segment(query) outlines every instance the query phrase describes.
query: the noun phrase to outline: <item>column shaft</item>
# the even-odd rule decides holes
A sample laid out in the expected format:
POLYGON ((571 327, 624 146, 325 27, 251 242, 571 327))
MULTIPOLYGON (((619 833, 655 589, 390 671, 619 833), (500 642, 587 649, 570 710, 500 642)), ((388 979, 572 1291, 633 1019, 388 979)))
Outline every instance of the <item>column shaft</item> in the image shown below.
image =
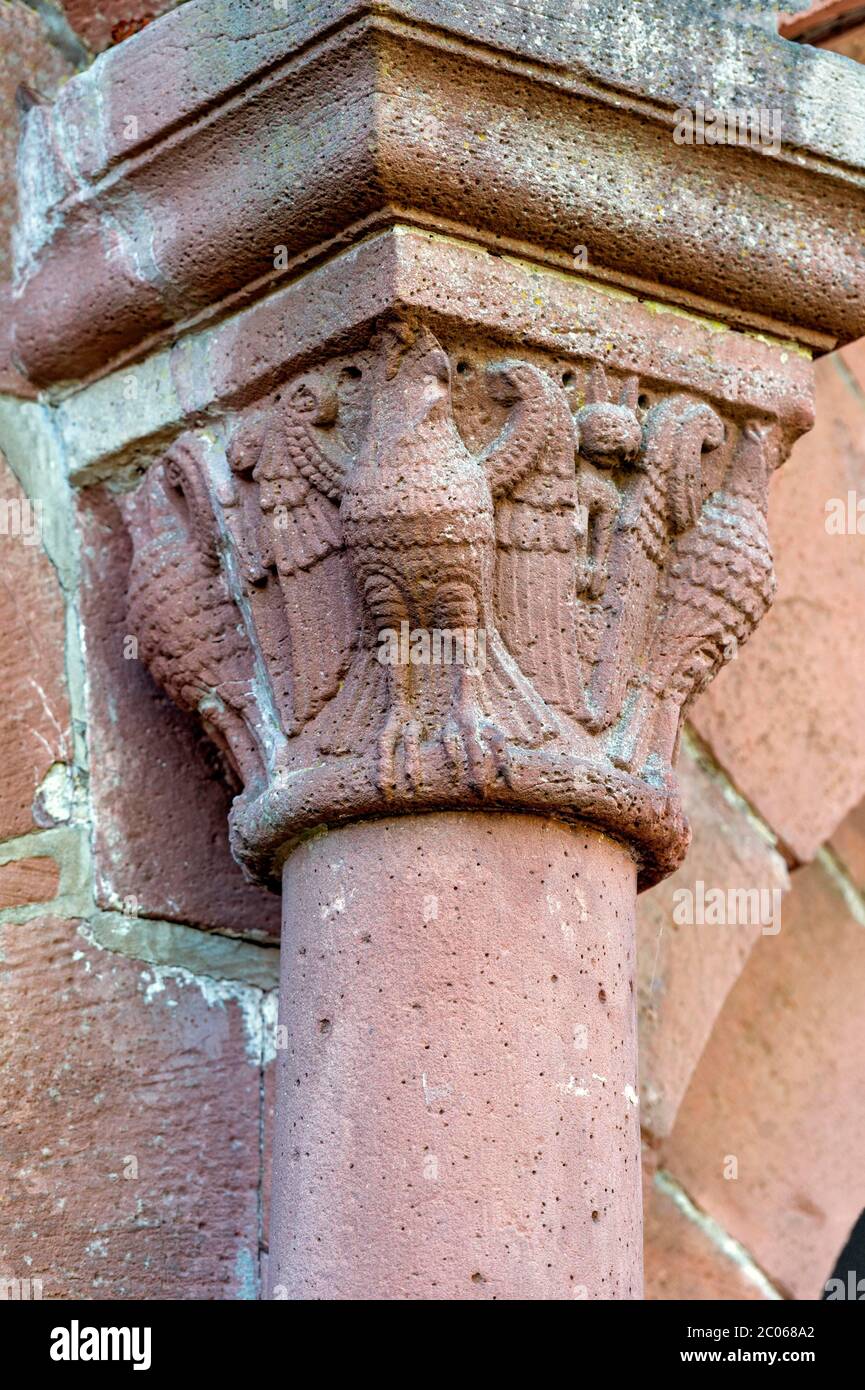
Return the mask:
POLYGON ((374 820, 337 829, 302 843, 286 862, 278 1069, 270 1265, 273 1296, 280 1298, 633 1298, 641 1296, 641 1210, 634 995, 635 864, 627 848, 598 831, 529 815, 455 812, 374 820))

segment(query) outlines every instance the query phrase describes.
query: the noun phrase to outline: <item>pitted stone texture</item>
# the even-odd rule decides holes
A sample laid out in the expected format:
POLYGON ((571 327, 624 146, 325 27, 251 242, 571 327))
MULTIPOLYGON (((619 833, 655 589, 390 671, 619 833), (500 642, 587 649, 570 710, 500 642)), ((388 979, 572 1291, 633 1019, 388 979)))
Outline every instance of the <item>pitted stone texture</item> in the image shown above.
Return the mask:
POLYGON ((861 1105, 863 1030, 861 1001, 865 987, 863 925, 851 916, 842 893, 817 863, 794 872, 792 891, 784 900, 781 934, 759 940, 721 1015, 679 1111, 673 1135, 662 1153, 662 1162, 700 1207, 743 1245, 781 1293, 792 1298, 817 1299, 862 1208, 862 1154, 865 1143, 865 1122, 861 1105), (730 1160, 738 1163, 737 1177, 724 1178, 732 1170, 730 1160))
POLYGON ((851 725, 851 714, 865 705, 865 664, 859 659, 865 596, 864 536, 826 532, 827 502, 865 496, 865 398, 833 357, 817 363, 817 427, 796 446, 790 461, 772 480, 769 521, 775 552, 779 588, 774 607, 750 643, 695 706, 692 716, 695 727, 741 792, 767 822, 795 860, 808 861, 865 791, 865 745, 851 725))
POLYGON ((607 287, 517 257, 493 256, 469 241, 436 237, 399 224, 328 260, 219 323, 188 333, 171 347, 71 395, 57 406, 57 423, 65 442, 65 460, 74 481, 84 481, 136 456, 154 457, 168 438, 263 399, 323 356, 343 353, 347 343, 363 343, 381 312, 396 305, 426 316, 446 340, 477 338, 502 345, 511 356, 542 350, 557 372, 573 371, 573 361, 601 362, 616 383, 639 369, 656 384, 717 401, 720 410, 779 419, 788 444, 813 423, 813 369, 809 358, 773 341, 720 329, 716 323, 623 296, 612 299, 607 287))
POLYGON ((16 219, 18 202, 15 166, 18 140, 18 114, 16 106, 16 93, 22 84, 46 100, 50 100, 74 69, 50 42, 42 18, 19 0, 8 1, 0 6, 0 108, 3 114, 0 124, 0 283, 10 277, 12 264, 10 240, 12 227, 16 219))
POLYGON ((86 633, 85 652, 89 681, 88 735, 91 765, 90 786, 94 818, 94 856, 98 904, 112 909, 132 898, 134 913, 269 940, 279 934, 279 898, 246 884, 228 849, 227 820, 231 800, 215 765, 215 752, 194 724, 162 695, 137 657, 125 658, 130 635, 125 609, 130 544, 114 499, 100 488, 82 494, 82 613, 86 633))
POLYGON ((277 1057, 277 1108, 270 1252, 272 1297, 502 1299, 639 1298, 640 1168, 635 1039, 633 924, 634 865, 625 849, 603 836, 540 818, 456 813, 366 822, 315 837, 296 849, 286 864, 281 1019, 289 1040, 277 1057))
POLYGON ((657 1139, 669 1134, 692 1075, 726 999, 762 932, 759 921, 713 925, 681 920, 689 908, 684 893, 696 894, 720 888, 724 893, 758 890, 767 906, 774 906, 789 880, 783 858, 769 846, 742 806, 730 801, 720 780, 685 750, 676 765, 693 840, 684 864, 674 875, 637 899, 639 984, 638 999, 642 1124, 657 1139))
POLYGON ((0 986, 0 1083, 2 1091, 4 1217, 0 1237, 0 1267, 5 1277, 42 1278, 45 1299, 233 1299, 257 1297, 260 1059, 238 1002, 219 998, 219 986, 156 977, 152 968, 87 945, 72 923, 46 918, 0 928, 4 963, 0 986))
POLYGON ((2 660, 0 664, 0 791, 0 840, 13 838, 36 827, 32 808, 40 783, 54 764, 71 760, 69 713, 64 671, 65 639, 63 605, 56 574, 38 542, 39 513, 28 500, 0 454, 0 559, 2 563, 2 660))
POLYGON ((82 378, 218 304, 268 288, 309 259, 401 219, 446 235, 467 228, 497 251, 530 252, 570 271, 576 247, 585 247, 592 272, 652 299, 827 348, 861 334, 865 321, 861 244, 862 198, 855 179, 862 151, 862 73, 836 56, 785 44, 768 28, 735 24, 707 9, 696 26, 668 3, 634 5, 637 43, 618 3, 551 8, 499 0, 482 10, 458 0, 394 0, 371 7, 358 0, 330 0, 278 9, 259 0, 236 0, 213 19, 209 3, 182 4, 71 83, 53 111, 29 114, 24 138, 29 158, 51 169, 31 190, 25 213, 29 251, 14 315, 16 355, 36 384, 82 378), (676 144, 675 106, 706 102, 744 110, 765 107, 767 89, 783 113, 784 141, 778 150, 676 144), (818 155, 819 172, 797 154, 803 148, 818 155), (273 130, 293 132, 275 152, 273 130), (705 60, 722 46, 723 65, 705 60))

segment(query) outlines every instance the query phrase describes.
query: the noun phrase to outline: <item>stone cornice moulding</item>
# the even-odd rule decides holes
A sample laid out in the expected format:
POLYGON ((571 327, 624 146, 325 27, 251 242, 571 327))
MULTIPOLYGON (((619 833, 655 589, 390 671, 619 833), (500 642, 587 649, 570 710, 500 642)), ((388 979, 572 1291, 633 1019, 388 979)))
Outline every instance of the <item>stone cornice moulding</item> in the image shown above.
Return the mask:
POLYGON ((511 351, 518 345, 554 355, 562 368, 598 360, 614 373, 640 371, 648 385, 699 393, 719 410, 752 411, 778 422, 786 451, 813 422, 812 366, 809 351, 761 335, 742 333, 664 304, 638 301, 636 297, 517 258, 491 254, 472 244, 398 225, 352 247, 220 323, 183 337, 173 345, 69 395, 52 410, 52 424, 71 482, 80 485, 137 473, 183 430, 194 429, 221 438, 236 412, 255 404, 322 355, 350 352, 366 339, 376 318, 391 308, 422 312, 439 331, 473 331, 511 351))
POLYGON ((39 387, 87 378, 158 347, 166 337, 271 289, 307 264, 396 221, 441 229, 562 267, 572 266, 574 247, 586 246, 589 274, 739 326, 761 329, 824 349, 865 333, 864 189, 865 74, 839 57, 787 43, 761 25, 729 23, 716 34, 725 59, 709 69, 701 62, 709 18, 690 31, 686 5, 633 5, 555 6, 543 17, 501 0, 483 8, 442 0, 364 4, 357 0, 291 7, 290 15, 262 4, 193 0, 103 57, 68 84, 52 106, 34 104, 24 117, 17 275, 11 302, 11 360, 39 387), (779 109, 783 139, 779 153, 715 146, 678 146, 672 138, 675 109, 701 102, 736 109, 779 109), (276 247, 285 247, 285 268, 274 269, 276 247))

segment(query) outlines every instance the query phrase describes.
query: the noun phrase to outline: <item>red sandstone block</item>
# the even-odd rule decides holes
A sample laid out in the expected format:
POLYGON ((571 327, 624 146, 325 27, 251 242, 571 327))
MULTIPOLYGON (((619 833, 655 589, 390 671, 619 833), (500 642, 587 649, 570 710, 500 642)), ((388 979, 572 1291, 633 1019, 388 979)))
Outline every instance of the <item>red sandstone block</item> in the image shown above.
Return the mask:
POLYGON ((685 808, 691 822, 693 839, 685 864, 673 876, 638 898, 638 1002, 642 1121, 644 1129, 659 1138, 670 1133, 681 1101, 722 1006, 762 931, 759 915, 743 911, 740 901, 732 896, 738 890, 756 890, 766 895, 763 905, 774 906, 788 882, 785 865, 744 812, 726 799, 722 783, 685 752, 677 763, 685 808), (698 913, 699 901, 718 888, 725 894, 721 923, 705 922, 706 912, 698 913))
POLYGON ((125 611, 130 542, 115 502, 101 489, 92 489, 81 499, 84 581, 82 604, 89 694, 88 727, 97 901, 110 909, 131 899, 134 913, 266 939, 280 934, 280 904, 278 896, 247 885, 228 848, 228 816, 230 802, 215 765, 215 751, 194 723, 156 687, 132 645, 125 611))
POLYGON ((35 11, 16 0, 0 5, 0 149, 0 283, 11 275, 10 235, 17 213, 15 165, 18 136, 16 93, 21 83, 45 98, 51 98, 64 78, 74 70, 48 39, 43 21, 35 11))
MULTIPOLYGON (((12 340, 13 322, 11 306, 12 298, 11 284, 0 285, 0 394, 13 395, 26 398, 35 399, 37 392, 21 373, 15 365, 12 340)), ((15 205, 8 193, 4 195, 2 189, 2 175, 0 175, 0 197, 7 212, 15 205)), ((0 256, 2 256, 3 234, 0 230, 0 256)))
POLYGON ((39 543, 39 507, 29 503, 0 454, 0 553, 3 653, 0 663, 0 788, 0 840, 12 838, 34 828, 32 804, 40 783, 53 763, 70 759, 69 713, 64 677, 64 620, 62 600, 55 573, 39 543))
POLYGON ((831 356, 817 363, 817 425, 797 445, 789 462, 774 476, 768 516, 779 578, 776 603, 753 637, 694 707, 693 723, 736 785, 773 829, 795 859, 808 861, 865 791, 865 745, 850 714, 865 706, 865 664, 861 659, 862 616, 865 611, 864 536, 827 532, 827 503, 853 494, 865 498, 865 397, 831 356))
POLYGON ((97 53, 132 36, 161 15, 176 7, 183 0, 61 0, 60 5, 73 29, 92 50, 97 53))
POLYGON ((760 1300, 763 1296, 759 1288, 744 1275, 742 1271, 676 1203, 670 1196, 655 1185, 650 1163, 644 1167, 644 1259, 645 1299, 649 1301, 682 1300, 695 1301, 760 1300))
POLYGON ((779 30, 784 37, 797 37, 803 42, 841 54, 861 63, 865 61, 865 24, 861 23, 862 11, 861 0, 816 0, 807 11, 798 15, 781 15, 779 30))
POLYGON ((795 1298, 818 1299, 863 1204, 862 1153, 865 1146, 865 1110, 862 1105, 863 1012, 861 1002, 865 988, 865 937, 862 924, 851 916, 842 894, 820 864, 795 872, 779 936, 760 938, 718 1021, 680 1109, 673 1134, 661 1157, 695 1202, 749 1251, 779 1291, 795 1298))
POLYGON ((779 31, 783 36, 822 46, 827 46, 823 31, 835 25, 843 25, 848 19, 859 18, 860 0, 813 0, 810 5, 802 4, 798 11, 794 8, 779 15, 778 20, 779 31))
POLYGON ((865 24, 861 23, 853 27, 821 40, 817 46, 840 53, 860 63, 865 63, 865 24))
POLYGON ((860 802, 835 831, 830 842, 830 848, 838 857, 860 892, 865 893, 865 802, 860 802))
POLYGON ((255 1040, 248 1037, 238 1003, 205 996, 197 983, 155 978, 151 967, 90 947, 68 922, 48 918, 0 928, 4 965, 0 983, 0 1088, 3 1131, 0 1177, 4 1200, 0 1237, 0 1273, 9 1278, 41 1278, 44 1298, 234 1299, 257 1296, 260 1071, 255 1040))
POLYGON ((49 903, 56 895, 59 883, 59 866, 53 858, 47 856, 12 862, 0 866, 0 909, 36 903, 49 903))

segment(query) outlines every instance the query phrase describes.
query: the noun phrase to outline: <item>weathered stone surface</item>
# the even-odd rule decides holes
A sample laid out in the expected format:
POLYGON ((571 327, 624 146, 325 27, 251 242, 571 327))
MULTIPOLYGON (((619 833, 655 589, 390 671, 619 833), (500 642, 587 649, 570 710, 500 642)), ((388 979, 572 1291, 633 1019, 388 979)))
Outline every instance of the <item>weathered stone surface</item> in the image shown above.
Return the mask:
POLYGON ((0 866, 0 909, 30 904, 49 903, 57 893, 60 877, 59 865, 53 857, 44 856, 35 858, 9 862, 0 866))
MULTIPOLYGON (((459 315, 509 318, 512 297, 483 293, 500 268, 491 259, 448 245, 450 316, 437 289, 425 313, 404 303, 363 318, 348 336, 333 330, 371 287, 380 299, 436 256, 436 246, 410 233, 335 260, 301 287, 313 310, 301 323, 312 342, 301 372, 268 368, 291 351, 282 314, 268 301, 247 361, 239 333, 212 344, 204 375, 187 355, 172 383, 185 398, 232 382, 238 412, 222 424, 181 433, 121 504, 132 539, 128 625, 151 672, 181 710, 196 714, 223 761, 227 782, 244 787, 232 810, 234 852, 256 880, 273 884, 285 865, 286 922, 315 964, 291 967, 282 989, 291 1060, 278 1088, 269 1277, 277 1296, 546 1297, 579 1288, 636 1296, 636 1244, 618 1231, 635 1213, 628 1172, 608 1181, 622 1154, 618 1125, 605 1110, 589 1130, 589 1144, 605 1145, 612 1237, 574 1227, 557 1260, 543 1262, 547 1209, 533 1212, 517 1267, 506 1235, 521 1197, 519 1183, 472 1247, 463 1236, 473 1216, 459 1187, 428 1205, 401 1179, 418 1138, 409 1109, 369 1107, 369 1076, 379 1067, 385 1097, 418 1077, 403 1019, 409 983, 430 997, 444 967, 422 936, 415 954, 390 950, 357 979, 346 951, 330 961, 303 936, 335 912, 359 934, 373 912, 392 933, 417 914, 417 813, 435 881, 470 849, 480 871, 501 862, 510 815, 466 816, 465 810, 536 812, 520 831, 522 861, 546 811, 578 822, 571 834, 588 845, 579 892, 599 907, 610 878, 591 846, 627 843, 646 885, 675 865, 686 843, 672 766, 683 707, 759 620, 772 595, 772 564, 764 517, 768 476, 811 415, 801 358, 699 322, 658 323, 643 306, 594 300, 580 334, 604 333, 599 355, 516 341, 516 325, 485 338, 459 315), (339 1047, 318 1055, 308 1038, 334 1029, 322 992, 350 1009, 339 1047), (461 654, 440 660, 431 645, 410 655, 398 644, 446 632, 465 643, 461 654), (341 876, 329 900, 318 902, 317 853, 341 876), (382 281, 364 282, 382 247, 396 261, 382 281), (344 278, 349 304, 321 287, 344 278), (351 1151, 340 1146, 348 1107, 351 1151), (350 1225, 331 1215, 350 1204, 350 1225), (627 366, 611 364, 620 343, 627 366)), ((476 1156, 477 1182, 500 1196, 513 1173, 482 1148, 471 1078, 456 1061, 460 1100, 452 1110, 452 1142, 476 1156)), ((586 925, 585 944, 630 957, 630 909, 618 889, 609 931, 586 925)), ((499 1028, 474 997, 473 958, 467 960, 468 1033, 484 1051, 499 1028)), ((540 298, 534 340, 570 316, 552 313, 571 282, 540 298)), ((618 1046, 603 1032, 591 1080, 619 1076, 618 1046)), ((707 994, 715 1010, 740 961, 736 943, 707 994)), ((512 902, 526 898, 497 866, 496 883, 513 934, 512 902)), ((468 938, 496 944, 498 923, 480 909, 468 938)), ((434 1055, 451 1059, 461 1039, 437 1025, 434 1055)), ((516 1011, 513 1054, 526 1053, 525 1010, 516 1011)), ((574 1134, 568 1167, 585 1167, 585 1134, 574 1134)), ((491 1064, 488 1106, 500 1107, 503 1079, 491 1064)), ((588 1086, 570 1073, 560 1084, 580 1099, 588 1086)), ((445 966, 459 976, 462 959, 454 938, 445 966)), ((552 1037, 542 1072, 564 1063, 552 1037)), ((615 1090, 636 1107, 632 1081, 615 1090)))
POLYGON ((641 1297, 640 1180, 632 930, 635 867, 625 848, 604 836, 538 817, 444 814, 363 822, 306 840, 287 860, 280 1011, 287 1044, 277 1053, 277 1102, 269 1273, 272 1296, 293 1298, 504 1299, 631 1298, 641 1297))
POLYGON ((861 402, 863 411, 865 411, 865 337, 840 349, 835 360, 841 362, 850 373, 862 392, 861 402))
POLYGON ((785 903, 781 934, 759 940, 720 1017, 681 1108, 662 1160, 695 1202, 746 1248, 780 1291, 793 1298, 817 1299, 862 1208, 861 1154, 865 1143, 865 1121, 860 1103, 863 1041, 861 1000, 865 982, 864 926, 850 915, 844 897, 819 864, 798 870, 785 903))
POLYGON ((48 918, 0 928, 4 966, 0 977, 3 1219, 0 1235, 0 1270, 6 1278, 42 1278, 45 1299, 232 1299, 257 1297, 260 1043, 251 1010, 215 986, 161 976, 154 969, 89 946, 70 923, 48 918))
MULTIPOLYGON (((233 787, 245 784, 234 842, 252 871, 274 884, 290 842, 323 822, 402 812, 401 819, 342 826, 299 845, 286 868, 287 932, 307 948, 282 985, 300 1093, 285 1082, 277 1131, 275 1281, 339 1294, 372 1283, 412 1291, 418 1248, 430 1253, 424 1282, 462 1297, 570 1288, 573 1252, 593 1293, 636 1290, 633 1182, 620 1184, 622 1125, 603 1093, 596 1132, 587 1125, 564 1141, 568 1166, 602 1182, 614 1171, 616 1193, 560 1238, 540 1185, 551 1166, 513 1121, 514 1057, 530 1060, 515 1103, 545 1122, 549 1105, 530 1050, 563 1068, 569 1015, 549 1004, 570 963, 617 1081, 633 1151, 632 996, 578 976, 593 967, 600 950, 632 974, 633 845, 644 884, 673 867, 686 841, 672 772, 681 709, 735 649, 770 600, 771 559, 765 530, 765 475, 808 422, 808 368, 792 340, 827 347, 862 324, 859 74, 847 63, 780 43, 762 21, 728 22, 720 92, 728 103, 763 104, 768 88, 790 113, 784 148, 682 151, 670 141, 673 100, 714 97, 699 61, 719 26, 683 24, 683 7, 646 0, 633 14, 600 0, 589 27, 569 8, 441 0, 289 8, 192 1, 93 65, 54 112, 35 110, 26 121, 25 157, 40 165, 13 312, 15 344, 35 378, 50 383, 103 371, 132 348, 136 359, 45 407, 60 453, 77 483, 158 460, 126 508, 135 537, 131 613, 143 656, 182 712, 197 712, 233 787), (459 1079, 447 1100, 446 1157, 459 1169, 464 1150, 482 1177, 438 1194, 410 1192, 398 1159, 412 1137, 410 1105, 388 1089, 414 1081, 427 1049, 459 1079), (373 640, 385 619, 491 635, 489 669, 472 686, 425 670, 395 680, 373 666, 373 640), (573 927, 592 967, 540 932, 548 875, 569 876, 537 853, 529 893, 518 875, 543 834, 588 842, 573 927), (493 853, 471 836, 510 815, 478 815, 455 847, 412 843, 417 809, 512 806, 588 819, 592 829, 534 818, 520 837, 498 836, 493 853), (477 899, 417 925, 418 858, 443 890, 482 878, 477 899), (498 998, 477 947, 486 940, 508 999, 515 1048, 499 1054, 498 998), (493 1188, 479 1265, 467 1275, 477 1185, 493 1188), (397 307, 410 339, 382 349, 380 317, 397 307), (419 987, 434 1039, 420 1048, 419 1020, 399 1013, 419 987), (379 912, 393 941, 362 940, 363 923, 379 912), (574 272, 574 243, 586 243, 592 284, 574 272), (497 1125, 505 1160, 483 1150, 497 1125), (350 1230, 332 1193, 349 1191, 350 1230), (494 1096, 492 1118, 464 1103, 494 1096), (291 279, 311 250, 322 264, 291 279)), ((85 621, 99 903, 255 932, 251 900, 227 872, 217 828, 228 801, 203 763, 197 737, 154 691, 118 667, 127 560, 108 496, 87 500, 85 621), (174 795, 174 767, 204 810, 174 795), (128 766, 145 768, 129 792, 120 785, 128 766)), ((670 1018, 693 974, 709 1022, 747 952, 663 960, 670 1018)), ((689 1032, 687 1070, 670 1069, 668 1128, 702 1038, 689 1032)), ((735 866, 766 867, 750 840, 735 866)))
POLYGON ((35 827, 32 807, 39 785, 53 764, 71 760, 69 714, 64 675, 64 623, 63 606, 56 574, 38 543, 40 522, 39 508, 28 500, 0 454, 0 555, 2 559, 1 593, 3 608, 0 645, 0 738, 0 839, 11 839, 35 827))
MULTIPOLYGON (((50 100, 73 69, 49 40, 41 16, 18 0, 8 0, 0 6, 0 143, 0 283, 11 276, 11 231, 17 215, 16 155, 19 135, 16 94, 22 84, 39 97, 50 100)), ((8 318, 8 307, 4 306, 4 318, 8 318)))
POLYGON ((227 821, 231 799, 215 768, 215 754, 192 723, 158 691, 131 645, 125 600, 130 552, 129 542, 115 501, 100 488, 84 494, 81 505, 83 585, 82 610, 87 636, 85 651, 88 670, 90 783, 94 820, 94 859, 97 899, 102 907, 118 907, 130 898, 139 914, 265 939, 279 934, 279 897, 247 885, 228 851, 227 821))
POLYGON ((851 713, 865 706, 865 664, 859 658, 865 595, 862 534, 829 534, 826 507, 832 500, 865 497, 865 403, 857 387, 832 357, 817 363, 817 427, 796 446, 788 464, 773 478, 769 518, 776 558, 778 589, 774 607, 753 640, 693 708, 693 722, 721 765, 795 858, 808 861, 865 791, 865 742, 850 735, 851 713))
MULTIPOLYGON (((732 894, 757 891, 764 895, 763 906, 783 908, 781 892, 789 883, 782 857, 769 846, 742 806, 729 797, 728 789, 686 750, 676 764, 693 838, 686 861, 675 874, 637 899, 639 987, 638 998, 642 1124, 656 1139, 670 1134, 684 1093, 726 999, 763 930, 760 913, 742 912, 732 894), (725 894, 728 907, 720 924, 695 923, 687 905, 719 888, 725 894)), ((766 924, 771 931, 774 923, 766 913, 766 924)))
MULTIPOLYGON (((273 1148, 276 1098, 276 1060, 274 1055, 266 1063, 263 1073, 262 1098, 262 1170, 261 1193, 261 1224, 260 1231, 261 1243, 264 1253, 269 1251, 273 1162, 273 1148)), ((268 1287, 267 1280, 263 1271, 262 1276, 262 1290, 268 1287)))
POLYGON ((580 275, 565 275, 523 258, 493 255, 462 239, 444 239, 398 225, 323 263, 222 322, 186 335, 172 347, 87 386, 57 405, 56 418, 69 476, 78 482, 107 475, 123 464, 156 458, 177 434, 261 401, 317 361, 338 356, 368 340, 380 315, 394 307, 416 312, 433 325, 458 360, 479 342, 501 343, 504 323, 509 354, 543 353, 554 375, 574 374, 574 364, 597 362, 619 383, 638 369, 666 388, 711 399, 722 414, 750 414, 779 421, 787 446, 813 423, 813 367, 806 355, 753 335, 725 331, 716 323, 610 291, 580 275))
POLYGON ((400 221, 450 234, 466 227, 497 251, 534 254, 571 270, 575 247, 584 247, 598 277, 735 325, 766 329, 828 348, 862 334, 865 318, 861 241, 862 193, 842 167, 861 161, 862 73, 835 55, 784 43, 767 27, 727 24, 721 87, 705 57, 707 27, 725 22, 709 12, 696 27, 666 2, 633 6, 642 41, 633 43, 619 4, 593 5, 589 15, 565 5, 544 13, 496 0, 483 12, 458 0, 390 0, 369 14, 359 0, 336 0, 262 13, 261 0, 236 0, 214 26, 207 3, 188 3, 109 52, 71 84, 55 109, 29 114, 24 140, 27 157, 52 171, 27 193, 28 253, 23 259, 13 326, 17 355, 38 384, 89 375, 156 334, 167 335, 209 306, 271 287, 311 256, 400 221), (751 110, 766 107, 767 83, 784 117, 783 140, 774 151, 675 143, 675 107, 714 100, 751 110), (801 147, 819 155, 821 187, 800 158, 801 147), (174 134, 186 121, 188 137, 179 145, 174 134), (555 129, 557 157, 550 157, 549 131, 555 129), (495 67, 478 55, 496 49, 495 67))

